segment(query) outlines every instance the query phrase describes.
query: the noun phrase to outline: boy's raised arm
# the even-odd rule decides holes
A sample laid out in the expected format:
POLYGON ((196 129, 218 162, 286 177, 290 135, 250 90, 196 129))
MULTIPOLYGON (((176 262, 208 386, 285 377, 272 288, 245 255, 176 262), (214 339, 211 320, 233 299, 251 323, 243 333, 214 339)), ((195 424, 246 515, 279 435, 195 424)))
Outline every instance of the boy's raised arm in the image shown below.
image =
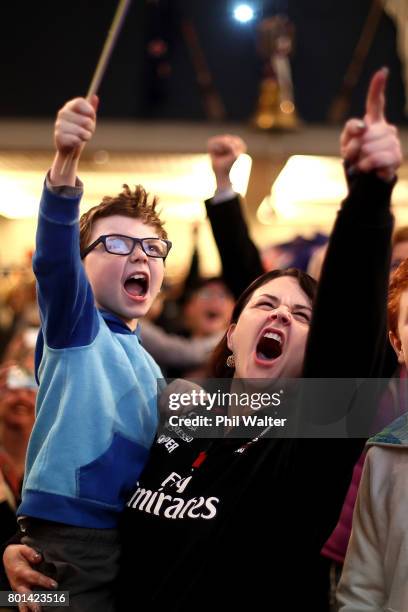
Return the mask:
MULTIPOLYGON (((96 111, 98 100, 95 95, 90 102, 83 98, 76 98, 66 103, 59 112, 56 119, 54 136, 56 152, 50 172, 48 173, 40 205, 36 238, 36 249, 33 260, 33 266, 37 281, 38 301, 41 315, 43 339, 48 346, 55 349, 86 345, 92 341, 96 335, 98 327, 94 298, 80 258, 79 231, 79 206, 82 195, 82 185, 76 178, 79 159, 85 144, 92 138, 96 124, 96 111)), ((40 362, 42 350, 39 344, 36 363, 40 362)))

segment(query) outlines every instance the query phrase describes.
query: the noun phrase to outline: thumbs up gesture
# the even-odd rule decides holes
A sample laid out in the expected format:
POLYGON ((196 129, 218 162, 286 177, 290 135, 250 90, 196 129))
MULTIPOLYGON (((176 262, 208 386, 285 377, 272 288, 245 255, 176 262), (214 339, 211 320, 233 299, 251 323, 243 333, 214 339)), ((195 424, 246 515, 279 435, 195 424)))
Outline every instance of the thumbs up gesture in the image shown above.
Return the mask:
POLYGON ((385 117, 385 89, 388 76, 388 68, 383 68, 374 74, 371 80, 366 100, 366 112, 363 120, 357 119, 351 119, 347 121, 340 138, 340 145, 342 157, 354 171, 366 173, 374 171, 379 178, 388 181, 393 179, 402 161, 401 145, 396 127, 388 123, 385 117))

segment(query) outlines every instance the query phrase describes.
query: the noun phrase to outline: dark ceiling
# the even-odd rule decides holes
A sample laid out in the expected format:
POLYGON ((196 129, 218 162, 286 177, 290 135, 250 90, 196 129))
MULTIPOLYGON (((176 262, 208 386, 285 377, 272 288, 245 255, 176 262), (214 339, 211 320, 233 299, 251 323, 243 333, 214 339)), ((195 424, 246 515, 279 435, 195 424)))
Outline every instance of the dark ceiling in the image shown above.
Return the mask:
MULTIPOLYGON (((292 65, 297 111, 306 122, 325 122, 330 104, 339 90, 371 5, 371 0, 264 0, 247 0, 257 8, 257 20, 242 26, 232 19, 233 0, 134 0, 100 91, 102 116, 121 117, 203 120, 207 117, 181 24, 192 24, 216 89, 225 107, 227 120, 248 120, 255 109, 263 67, 256 50, 256 30, 259 20, 285 8, 296 28, 296 42, 292 65)), ((0 116, 50 116, 70 97, 85 94, 117 4, 116 0, 24 0, 20 2, 3 2, 0 40, 2 83, 0 101, 0 116)), ((364 97, 370 75, 377 68, 387 64, 391 69, 388 96, 388 115, 393 122, 403 122, 404 93, 401 78, 401 67, 396 51, 396 33, 394 23, 383 14, 363 66, 360 80, 352 93, 349 114, 363 113, 364 97)))

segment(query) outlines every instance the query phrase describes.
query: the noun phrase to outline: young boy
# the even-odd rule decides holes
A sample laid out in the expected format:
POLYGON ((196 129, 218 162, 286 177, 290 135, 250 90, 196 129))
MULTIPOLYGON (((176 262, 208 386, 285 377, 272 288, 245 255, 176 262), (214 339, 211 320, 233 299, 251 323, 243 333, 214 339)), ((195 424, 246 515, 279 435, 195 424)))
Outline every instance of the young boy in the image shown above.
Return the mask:
POLYGON ((56 155, 45 185, 40 207, 34 268, 37 279, 42 328, 37 347, 36 361, 39 386, 36 421, 29 446, 22 500, 18 513, 24 543, 40 549, 47 564, 46 573, 52 572, 60 590, 69 590, 72 610, 113 610, 113 583, 116 574, 119 550, 116 528, 119 514, 146 461, 157 427, 157 379, 162 376, 158 366, 140 344, 137 332, 138 319, 146 314, 160 289, 164 272, 164 262, 171 245, 152 201, 140 185, 133 193, 126 185, 118 197, 108 197, 77 220, 83 185, 75 177, 81 150, 95 131, 97 97, 90 102, 79 97, 67 103, 58 114, 55 126, 56 155))
MULTIPOLYGON (((373 611, 377 610, 408 611, 408 412, 398 418, 381 432, 368 441, 369 449, 367 454, 353 518, 352 532, 344 564, 343 572, 338 591, 341 612, 373 611)), ((388 301, 389 337, 400 364, 408 367, 408 258, 397 269, 391 278, 388 301)))

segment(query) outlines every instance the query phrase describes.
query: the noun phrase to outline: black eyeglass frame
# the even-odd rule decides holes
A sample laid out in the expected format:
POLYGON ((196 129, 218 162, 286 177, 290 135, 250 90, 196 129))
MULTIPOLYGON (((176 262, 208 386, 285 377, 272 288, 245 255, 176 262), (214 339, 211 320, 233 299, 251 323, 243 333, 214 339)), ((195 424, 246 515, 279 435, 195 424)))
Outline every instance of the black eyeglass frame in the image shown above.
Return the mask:
POLYGON ((109 234, 107 235, 101 235, 92 243, 81 252, 81 259, 84 259, 97 245, 101 243, 104 245, 105 251, 111 254, 121 256, 128 256, 134 251, 135 247, 139 244, 146 255, 153 258, 157 259, 159 258, 165 260, 169 253, 172 246, 172 242, 166 239, 154 237, 146 237, 141 239, 119 234, 109 234), (129 253, 114 253, 111 251, 109 251, 106 245, 106 238, 114 237, 125 238, 132 241, 133 245, 129 253), (167 244, 168 249, 167 253, 164 257, 159 255, 153 255, 146 252, 144 245, 144 240, 159 240, 167 244))

